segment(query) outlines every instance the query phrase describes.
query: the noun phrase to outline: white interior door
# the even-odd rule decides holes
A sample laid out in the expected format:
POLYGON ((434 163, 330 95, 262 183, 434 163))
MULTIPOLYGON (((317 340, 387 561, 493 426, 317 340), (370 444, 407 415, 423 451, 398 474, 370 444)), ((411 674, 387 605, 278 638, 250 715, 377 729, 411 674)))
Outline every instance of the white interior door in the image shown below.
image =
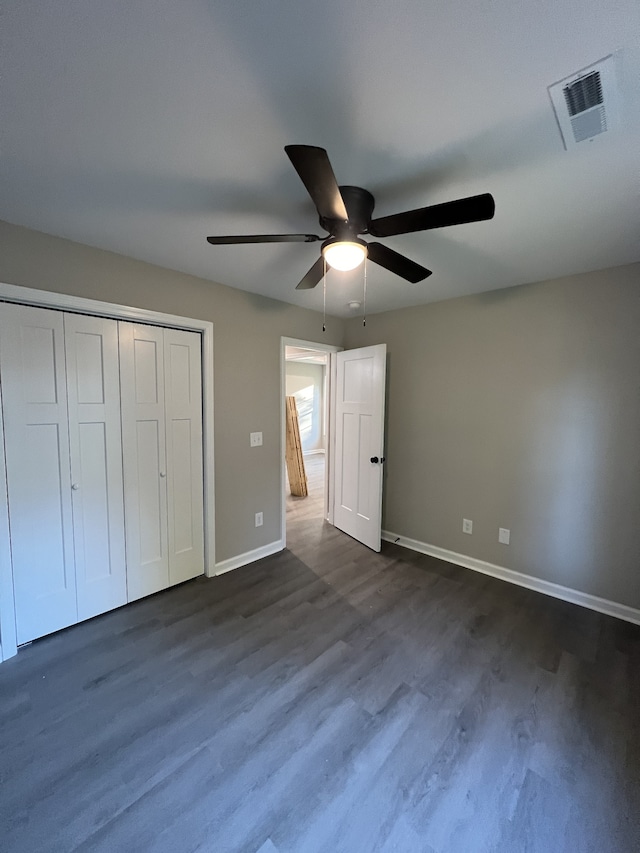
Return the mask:
POLYGON ((202 574, 204 570, 202 412, 201 337, 197 333, 171 329, 164 329, 164 357, 167 459, 168 529, 169 573, 170 584, 180 583, 202 574))
POLYGON ((76 586, 73 548, 71 488, 64 341, 63 313, 43 309, 5 304, 0 313, 0 370, 3 389, 8 497, 16 615, 17 643, 24 643, 77 622, 76 586))
POLYGON ((334 525, 375 551, 380 551, 381 543, 382 484, 382 461, 384 457, 384 422, 386 355, 386 344, 373 346, 336 353, 334 496, 334 525))
POLYGON ((123 450, 124 471, 128 598, 129 602, 169 587, 169 566, 167 536, 167 490, 166 465, 163 328, 120 322, 119 327, 123 450))
POLYGON ((86 619, 127 603, 127 596, 124 527, 119 373, 118 366, 118 330, 117 321, 77 314, 66 314, 64 319, 67 378, 72 489, 74 545, 78 610, 78 620, 86 619))

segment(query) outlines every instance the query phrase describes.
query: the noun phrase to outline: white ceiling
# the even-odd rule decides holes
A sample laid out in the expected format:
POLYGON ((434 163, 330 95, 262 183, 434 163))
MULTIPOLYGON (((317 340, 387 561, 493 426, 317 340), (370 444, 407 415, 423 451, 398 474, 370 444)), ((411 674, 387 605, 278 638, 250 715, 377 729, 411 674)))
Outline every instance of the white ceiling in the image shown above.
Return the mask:
MULTIPOLYGON (((288 142, 326 147, 339 183, 362 185, 375 194, 377 216, 488 191, 496 200, 495 220, 386 239, 385 243, 435 271, 429 279, 414 286, 368 263, 366 310, 370 313, 640 260, 640 4, 635 0, 467 0, 427 3, 422 0, 328 0, 313 4, 298 0, 135 0, 55 0, 4 0, 0 12, 0 218, 303 306, 322 309, 322 288, 296 292, 295 285, 318 256, 318 243, 212 247, 204 241, 207 234, 321 232, 312 203, 282 149, 288 142), (565 152, 550 103, 547 86, 614 51, 619 51, 620 89, 625 116, 623 128, 565 152)), ((362 298, 362 272, 328 274, 327 311, 349 317, 348 300, 362 298)))
POLYGON ((302 362, 326 365, 327 361, 327 352, 320 351, 311 349, 292 346, 285 346, 285 361, 302 362))

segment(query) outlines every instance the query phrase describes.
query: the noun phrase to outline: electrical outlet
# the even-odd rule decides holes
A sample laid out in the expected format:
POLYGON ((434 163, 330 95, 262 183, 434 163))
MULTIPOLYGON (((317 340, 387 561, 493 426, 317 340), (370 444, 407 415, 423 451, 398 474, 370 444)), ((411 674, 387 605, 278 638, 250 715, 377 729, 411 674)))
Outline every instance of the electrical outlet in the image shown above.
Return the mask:
POLYGON ((510 542, 510 530, 503 528, 499 528, 499 542, 508 545, 510 542))
POLYGON ((263 525, 263 512, 259 512, 255 513, 255 528, 259 527, 263 525))
POLYGON ((472 534, 473 524, 472 520, 467 519, 463 519, 462 527, 463 533, 468 534, 472 534))
POLYGON ((263 436, 262 432, 251 432, 250 435, 250 446, 252 447, 263 446, 263 436))

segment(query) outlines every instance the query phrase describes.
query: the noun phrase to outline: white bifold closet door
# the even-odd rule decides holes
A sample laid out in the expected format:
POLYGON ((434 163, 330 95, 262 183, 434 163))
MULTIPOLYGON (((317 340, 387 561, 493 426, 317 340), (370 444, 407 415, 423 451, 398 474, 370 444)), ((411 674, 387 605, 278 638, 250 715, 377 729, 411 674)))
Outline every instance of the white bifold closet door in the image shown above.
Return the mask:
POLYGON ((131 601, 202 574, 204 570, 202 424, 201 339, 198 333, 121 322, 119 331, 122 408, 128 596, 131 601))
POLYGON ((18 644, 29 641, 126 602, 126 580, 120 434, 120 405, 116 322, 24 306, 4 305, 0 313, 0 374, 2 382, 10 529, 18 644))
POLYGON ((118 364, 118 321, 67 313, 64 318, 68 398, 74 541, 78 612, 78 622, 125 604, 127 600, 121 433, 120 390, 118 364))

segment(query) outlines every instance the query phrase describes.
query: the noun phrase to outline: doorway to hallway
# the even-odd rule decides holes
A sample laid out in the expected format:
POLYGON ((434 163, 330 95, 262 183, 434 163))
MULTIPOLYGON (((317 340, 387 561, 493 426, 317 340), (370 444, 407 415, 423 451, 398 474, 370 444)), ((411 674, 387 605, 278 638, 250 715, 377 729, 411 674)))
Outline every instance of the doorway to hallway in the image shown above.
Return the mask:
POLYGON ((308 494, 302 497, 292 495, 285 463, 286 436, 283 435, 282 461, 283 477, 283 538, 289 547, 311 535, 319 533, 329 513, 329 464, 332 441, 329 412, 331 376, 329 355, 340 348, 307 341, 282 339, 282 406, 284 411, 286 396, 293 396, 296 403, 308 494))
POLYGON ((382 501, 384 450, 384 434, 386 346, 381 344, 344 351, 339 347, 283 338, 281 345, 281 387, 282 543, 287 546, 291 537, 288 533, 301 526, 307 533, 323 531, 325 520, 376 552, 381 548, 382 501), (324 455, 323 471, 315 470, 316 480, 324 483, 321 515, 319 502, 305 497, 295 502, 286 498, 291 495, 285 461, 289 459, 294 486, 298 478, 299 445, 308 463, 311 455, 324 455), (288 395, 288 411, 294 399, 301 412, 300 439, 294 424, 290 451, 286 451, 285 400, 288 395))

